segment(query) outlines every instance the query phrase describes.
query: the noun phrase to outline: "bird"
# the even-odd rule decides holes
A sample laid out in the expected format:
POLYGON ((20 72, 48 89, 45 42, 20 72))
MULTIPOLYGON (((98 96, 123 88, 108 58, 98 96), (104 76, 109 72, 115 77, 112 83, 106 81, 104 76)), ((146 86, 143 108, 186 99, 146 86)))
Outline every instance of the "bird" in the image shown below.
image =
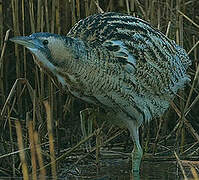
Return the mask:
POLYGON ((92 15, 81 20, 74 25, 66 35, 60 35, 47 32, 40 32, 34 33, 28 36, 17 36, 10 39, 13 42, 22 45, 31 51, 35 58, 37 65, 51 76, 57 86, 63 89, 75 97, 101 108, 106 111, 111 123, 116 124, 129 130, 134 146, 132 153, 132 172, 139 172, 143 153, 139 138, 139 129, 143 123, 147 123, 156 117, 160 117, 169 108, 169 103, 175 96, 178 90, 184 87, 190 80, 187 70, 192 63, 185 50, 163 34, 160 30, 156 29, 147 22, 139 18, 124 14, 115 12, 107 12, 92 15))

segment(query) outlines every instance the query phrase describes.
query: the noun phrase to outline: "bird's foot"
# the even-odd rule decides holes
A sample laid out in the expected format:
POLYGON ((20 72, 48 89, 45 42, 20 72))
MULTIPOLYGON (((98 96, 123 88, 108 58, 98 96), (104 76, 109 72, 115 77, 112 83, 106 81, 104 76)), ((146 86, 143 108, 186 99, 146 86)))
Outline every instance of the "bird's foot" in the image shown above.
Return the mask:
POLYGON ((134 174, 138 173, 139 174, 141 160, 142 158, 143 152, 141 148, 137 149, 139 148, 135 147, 132 153, 132 173, 134 174))

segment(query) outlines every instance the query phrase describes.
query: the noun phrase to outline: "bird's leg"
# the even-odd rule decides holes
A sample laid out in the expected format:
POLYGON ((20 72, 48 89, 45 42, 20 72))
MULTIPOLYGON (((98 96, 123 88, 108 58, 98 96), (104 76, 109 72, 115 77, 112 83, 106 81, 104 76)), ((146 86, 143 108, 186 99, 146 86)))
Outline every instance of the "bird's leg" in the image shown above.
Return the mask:
MULTIPOLYGON (((93 129, 93 116, 91 116, 91 115, 93 111, 93 109, 91 108, 87 108, 81 111, 80 112, 81 128, 83 136, 83 139, 87 137, 88 135, 92 133, 93 129)), ((88 150, 91 149, 91 145, 90 140, 89 141, 86 145, 86 149, 88 150)))
POLYGON ((139 140, 139 136, 138 139, 133 138, 134 142, 134 148, 132 152, 132 171, 135 172, 139 172, 141 160, 143 155, 143 151, 140 145, 139 140))
POLYGON ((134 143, 134 148, 132 152, 132 171, 133 173, 138 172, 139 172, 141 160, 143 155, 143 151, 140 144, 139 139, 139 127, 136 122, 137 121, 130 120, 132 121, 128 121, 128 128, 130 132, 132 139, 134 143))

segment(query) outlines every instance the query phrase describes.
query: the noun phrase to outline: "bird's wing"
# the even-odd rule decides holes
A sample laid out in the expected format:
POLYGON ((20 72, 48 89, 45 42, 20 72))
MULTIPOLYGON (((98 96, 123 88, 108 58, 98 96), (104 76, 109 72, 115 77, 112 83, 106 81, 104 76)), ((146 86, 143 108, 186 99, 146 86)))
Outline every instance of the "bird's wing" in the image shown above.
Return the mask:
MULTIPOLYGON (((111 76, 113 77, 113 72, 118 74, 116 79, 115 77, 115 82, 122 83, 120 87, 120 92, 125 91, 133 97, 136 104, 143 102, 143 108, 152 106, 154 104, 163 102, 174 95, 180 87, 182 87, 189 78, 186 74, 186 70, 190 63, 190 61, 185 51, 168 38, 158 30, 153 28, 150 24, 138 18, 117 13, 105 13, 91 16, 85 19, 80 21, 72 28, 68 34, 68 36, 78 38, 85 42, 85 44, 103 55, 100 57, 102 61, 107 61, 108 63, 104 64, 105 68, 112 68, 113 71, 109 70, 111 76), (108 57, 107 54, 110 54, 111 59, 103 57, 108 57)), ((122 104, 120 99, 118 97, 118 103, 123 109, 127 108, 126 101, 122 104)), ((114 93, 110 91, 108 96, 112 97, 114 93)), ((118 93, 113 98, 117 100, 118 93)), ((113 82, 114 78, 108 78, 113 82)))
MULTIPOLYGON (((177 91, 181 87, 182 87, 189 78, 186 74, 186 67, 182 63, 180 56, 184 55, 185 59, 187 56, 184 50, 171 41, 166 41, 164 42, 159 38, 153 35, 143 36, 140 34, 135 37, 135 41, 130 41, 119 39, 107 40, 102 43, 103 47, 107 48, 109 53, 112 53, 114 57, 112 62, 109 63, 115 63, 115 67, 120 66, 122 70, 117 74, 122 74, 122 80, 117 84, 120 84, 120 88, 115 91, 106 92, 107 99, 115 102, 123 112, 125 112, 134 119, 139 119, 141 114, 145 121, 149 121, 152 116, 157 116, 163 113, 168 107, 168 101, 177 91)), ((106 99, 106 97, 97 97, 100 101, 106 99)), ((114 76, 111 80, 114 81, 114 76)), ((111 102, 105 103, 110 104, 111 102)))
POLYGON ((122 40, 107 40, 101 44, 111 52, 113 53, 115 57, 118 61, 119 62, 123 64, 127 64, 125 63, 131 64, 135 69, 136 64, 136 60, 132 53, 130 53, 127 46, 126 46, 122 40))
POLYGON ((149 91, 154 92, 153 89, 168 89, 171 85, 172 91, 176 91, 184 82, 187 79, 185 71, 190 64, 190 61, 185 51, 180 47, 175 44, 175 42, 169 39, 158 30, 154 28, 148 23, 138 18, 119 13, 109 12, 111 13, 98 14, 90 16, 85 19, 81 20, 69 31, 68 36, 79 38, 92 48, 103 49, 104 46, 108 51, 114 55, 116 60, 115 63, 126 64, 126 70, 132 69, 133 75, 137 80, 142 85, 149 91))

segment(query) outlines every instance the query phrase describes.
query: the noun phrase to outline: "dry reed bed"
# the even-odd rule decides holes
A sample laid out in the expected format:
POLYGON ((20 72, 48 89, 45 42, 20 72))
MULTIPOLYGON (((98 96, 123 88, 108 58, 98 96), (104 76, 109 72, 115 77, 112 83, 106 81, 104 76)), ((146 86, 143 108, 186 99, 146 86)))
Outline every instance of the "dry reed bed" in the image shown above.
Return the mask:
MULTIPOLYGON (((175 156, 170 155, 178 160, 180 166, 182 161, 177 157, 187 157, 188 154, 192 158, 199 153, 199 134, 198 136, 199 122, 198 108, 199 102, 199 81, 198 77, 199 69, 198 63, 199 55, 199 9, 198 11, 199 4, 197 0, 158 0, 154 1, 148 0, 118 0, 117 3, 113 0, 106 1, 82 0, 26 0, 28 1, 9 0, 5 1, 0 1, 0 41, 1 48, 0 65, 0 85, 1 99, 0 103, 1 111, 1 147, 0 170, 3 175, 14 176, 21 175, 21 170, 25 179, 30 179, 28 172, 32 172, 31 179, 37 180, 36 174, 40 174, 40 178, 45 179, 47 167, 50 167, 52 176, 55 180, 57 176, 56 168, 60 160, 78 148, 91 137, 97 136, 101 133, 103 125, 86 139, 81 140, 81 135, 79 122, 79 111, 88 106, 61 93, 53 84, 48 76, 34 65, 31 55, 23 48, 8 42, 8 36, 26 35, 35 32, 44 31, 61 34, 66 34, 71 27, 80 19, 95 13, 110 11, 117 11, 126 13, 143 18, 148 21, 168 36, 186 49, 193 63, 189 71, 192 80, 188 87, 177 96, 175 101, 171 102, 171 108, 165 115, 158 120, 151 122, 155 128, 150 129, 150 125, 146 125, 143 131, 142 140, 145 151, 150 153, 157 154, 162 152, 159 146, 163 143, 166 147, 170 148, 169 141, 176 143, 175 148, 169 151, 176 151, 175 156), (63 145, 68 149, 66 153, 60 155, 60 150, 63 145), (153 144, 151 151, 149 144, 153 144)), ((100 143, 98 137, 96 141, 97 147, 94 146, 91 151, 99 150, 99 147, 108 143, 115 137, 120 135, 126 131, 111 127, 106 138, 100 143)), ((197 178, 197 173, 193 167, 192 172, 195 178, 197 178)), ((183 165, 181 169, 186 180, 186 174, 183 170, 183 165)), ((98 155, 96 155, 96 161, 98 161, 98 155)))

